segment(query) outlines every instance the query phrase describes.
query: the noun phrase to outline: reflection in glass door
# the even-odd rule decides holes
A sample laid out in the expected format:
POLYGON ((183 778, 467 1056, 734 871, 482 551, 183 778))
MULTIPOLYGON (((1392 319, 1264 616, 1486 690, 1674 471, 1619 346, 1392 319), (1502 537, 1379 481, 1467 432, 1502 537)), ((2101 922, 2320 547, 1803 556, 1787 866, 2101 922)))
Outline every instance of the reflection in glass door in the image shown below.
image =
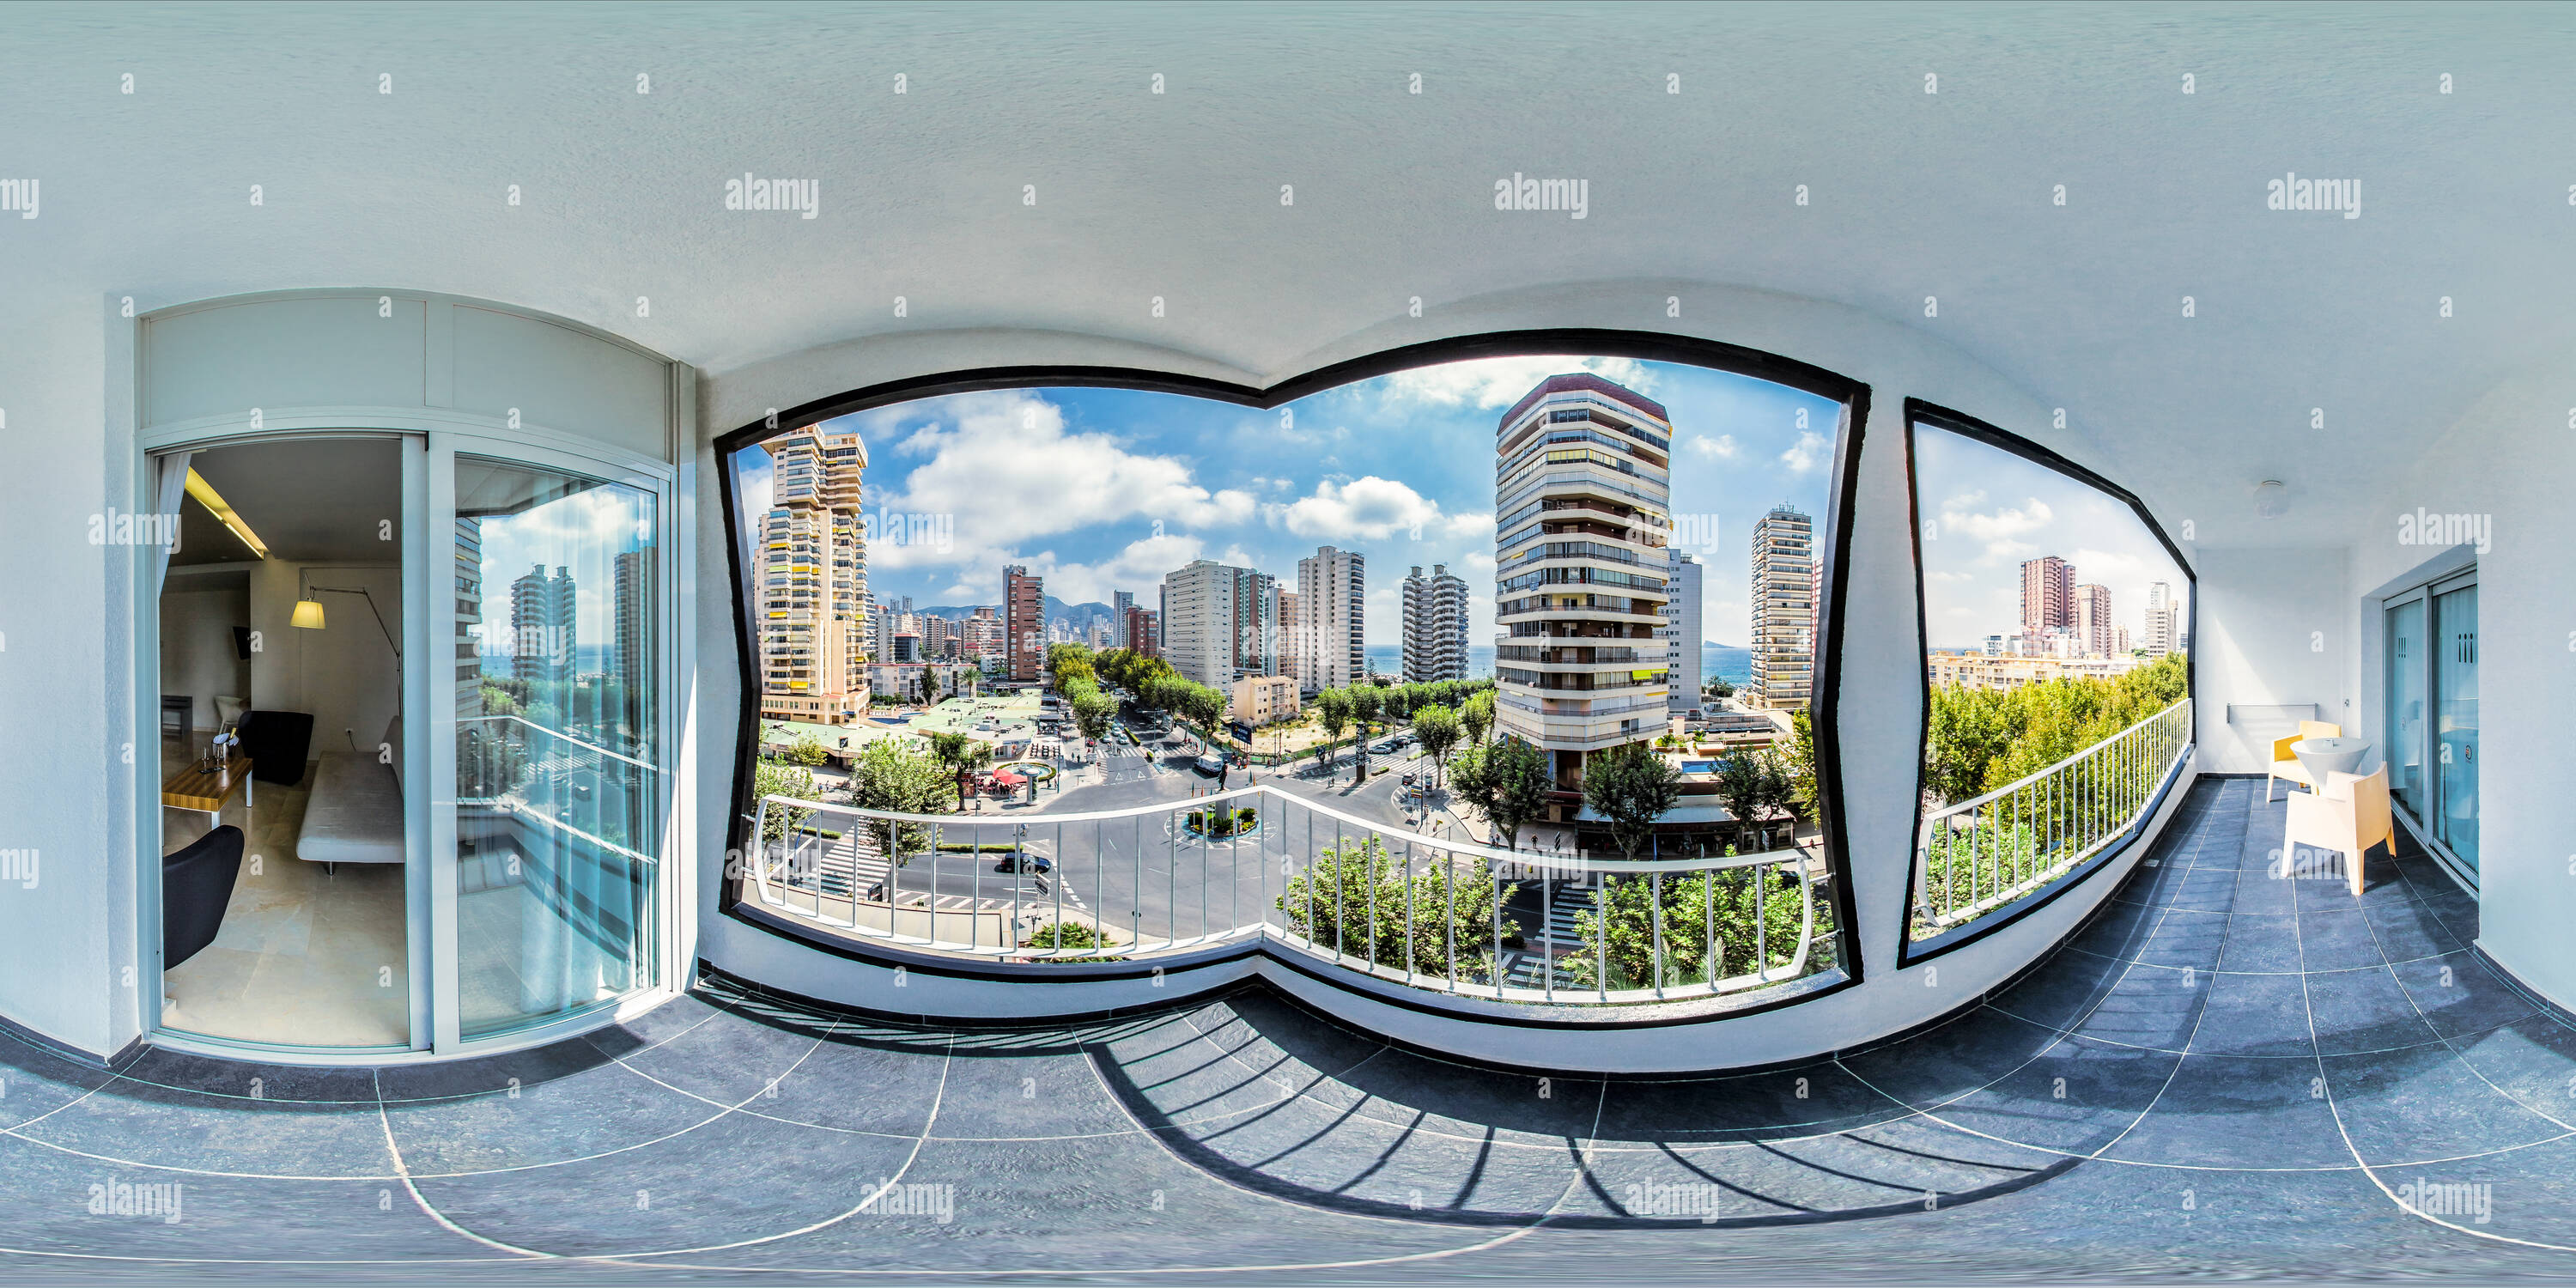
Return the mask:
POLYGON ((662 821, 655 645, 659 617, 655 499, 650 491, 529 465, 459 455, 455 458, 456 726, 457 1015, 466 1040, 523 1028, 615 999, 652 980, 654 871, 662 821))
POLYGON ((2427 658, 2424 637, 2426 602, 2420 597, 2387 609, 2385 749, 2390 773, 2390 790, 2397 803, 2417 819, 2425 817, 2427 784, 2425 780, 2424 731, 2427 658))
POLYGON ((2437 715, 2439 803, 2434 823, 2435 836, 2472 873, 2478 866, 2478 660, 2477 589, 2474 584, 2434 596, 2433 616, 2439 644, 2432 673, 2437 715))

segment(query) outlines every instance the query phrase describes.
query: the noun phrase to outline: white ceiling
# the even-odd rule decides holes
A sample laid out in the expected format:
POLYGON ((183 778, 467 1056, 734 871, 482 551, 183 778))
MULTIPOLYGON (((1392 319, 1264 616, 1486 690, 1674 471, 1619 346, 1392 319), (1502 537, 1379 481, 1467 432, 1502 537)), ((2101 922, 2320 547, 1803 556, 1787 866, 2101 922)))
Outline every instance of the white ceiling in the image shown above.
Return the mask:
MULTIPOLYGON (((268 557, 293 562, 400 563, 401 459, 396 441, 389 438, 301 438, 212 448, 192 454, 189 466, 226 502, 268 549, 268 557)), ((182 501, 182 548, 171 560, 180 565, 248 560, 253 554, 197 500, 182 501)))
POLYGON ((2576 11, 2558 7, 2199 8, 1156 6, 848 10, 804 3, 764 8, 13 8, 0 34, 1 176, 43 180, 40 220, 0 219, 0 265, 19 287, 159 305, 299 285, 393 285, 491 298, 576 318, 717 372, 834 341, 901 329, 1015 327, 1144 340, 1274 379, 1405 309, 1546 284, 1661 278, 1741 285, 1839 303, 1939 337, 2089 425, 2123 478, 2166 505, 2246 508, 2253 479, 2289 478, 2299 498, 2283 536, 2319 540, 2503 378, 2569 353, 2576 263, 2576 11), (1492 182, 1514 172, 1589 178, 1588 218, 1495 213, 1492 182), (723 211, 722 181, 744 173, 820 180, 819 218, 723 211), (2264 182, 2287 172, 2360 180, 2361 218, 2265 210, 2264 182), (2329 439, 2307 431, 2310 407, 2328 408, 2329 439))

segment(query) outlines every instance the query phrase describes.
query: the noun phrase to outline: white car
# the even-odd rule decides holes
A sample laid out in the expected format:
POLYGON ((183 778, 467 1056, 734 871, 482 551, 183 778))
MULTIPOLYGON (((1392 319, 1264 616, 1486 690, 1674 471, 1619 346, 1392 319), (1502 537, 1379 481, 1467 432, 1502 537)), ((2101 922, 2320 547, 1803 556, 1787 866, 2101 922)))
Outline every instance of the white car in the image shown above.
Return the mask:
POLYGON ((1220 756, 1210 754, 1197 757, 1194 765, 1200 772, 1211 775, 1221 774, 1226 768, 1226 761, 1220 756))

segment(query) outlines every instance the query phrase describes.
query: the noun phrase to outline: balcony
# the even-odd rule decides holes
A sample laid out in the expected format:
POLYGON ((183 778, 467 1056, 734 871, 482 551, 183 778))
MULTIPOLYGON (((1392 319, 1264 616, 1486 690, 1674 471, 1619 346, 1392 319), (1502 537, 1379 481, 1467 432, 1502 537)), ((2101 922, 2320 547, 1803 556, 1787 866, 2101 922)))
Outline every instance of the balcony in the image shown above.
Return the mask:
POLYGON ((1759 996, 1833 968, 1834 940, 1820 857, 1796 848, 1753 855, 1622 861, 1504 850, 1399 831, 1264 785, 1178 802, 1096 812, 990 818, 898 814, 780 796, 762 798, 746 895, 771 914, 826 937, 958 959, 1072 964, 1183 961, 1212 948, 1251 944, 1401 992, 1511 1007, 1573 1006, 1608 1013, 1654 1003, 1759 996), (1024 880, 1043 860, 1047 881, 1024 880))
POLYGON ((2078 753, 2005 786, 1927 813, 1918 832, 1914 862, 1913 939, 1931 940, 2012 907, 2076 872, 2086 861, 2133 835, 2181 772, 2183 755, 2193 743, 2191 703, 2187 698, 2078 753))

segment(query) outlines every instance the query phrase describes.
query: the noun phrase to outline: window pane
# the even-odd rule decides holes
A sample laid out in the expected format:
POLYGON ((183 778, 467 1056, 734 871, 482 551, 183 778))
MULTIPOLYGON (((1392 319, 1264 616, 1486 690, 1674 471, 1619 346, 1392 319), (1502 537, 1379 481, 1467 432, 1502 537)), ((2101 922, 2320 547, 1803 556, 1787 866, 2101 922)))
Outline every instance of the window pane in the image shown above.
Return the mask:
POLYGON ((2424 818, 2426 782, 2424 776, 2425 601, 2419 599, 2395 607, 2387 613, 2388 648, 2386 757, 2389 765, 2391 796, 2417 819, 2424 818))
POLYGON ((2434 675, 2438 717, 2440 804, 2435 833, 2461 862, 2474 871, 2478 863, 2478 666, 2477 589, 2474 585, 2435 597, 2434 609, 2440 643, 2434 675))
POLYGON ((655 691, 657 597, 654 498, 644 491, 516 464, 460 457, 457 464, 457 810, 461 1029, 469 1039, 522 1027, 617 997, 650 976, 650 892, 661 821, 655 691))
POLYGON ((1910 935, 1917 941, 1939 938, 2047 890, 2118 847, 2154 808, 2157 790, 2192 743, 2188 660, 2192 583, 2128 502, 1995 443, 1926 423, 1914 426, 1929 705, 1910 935))

